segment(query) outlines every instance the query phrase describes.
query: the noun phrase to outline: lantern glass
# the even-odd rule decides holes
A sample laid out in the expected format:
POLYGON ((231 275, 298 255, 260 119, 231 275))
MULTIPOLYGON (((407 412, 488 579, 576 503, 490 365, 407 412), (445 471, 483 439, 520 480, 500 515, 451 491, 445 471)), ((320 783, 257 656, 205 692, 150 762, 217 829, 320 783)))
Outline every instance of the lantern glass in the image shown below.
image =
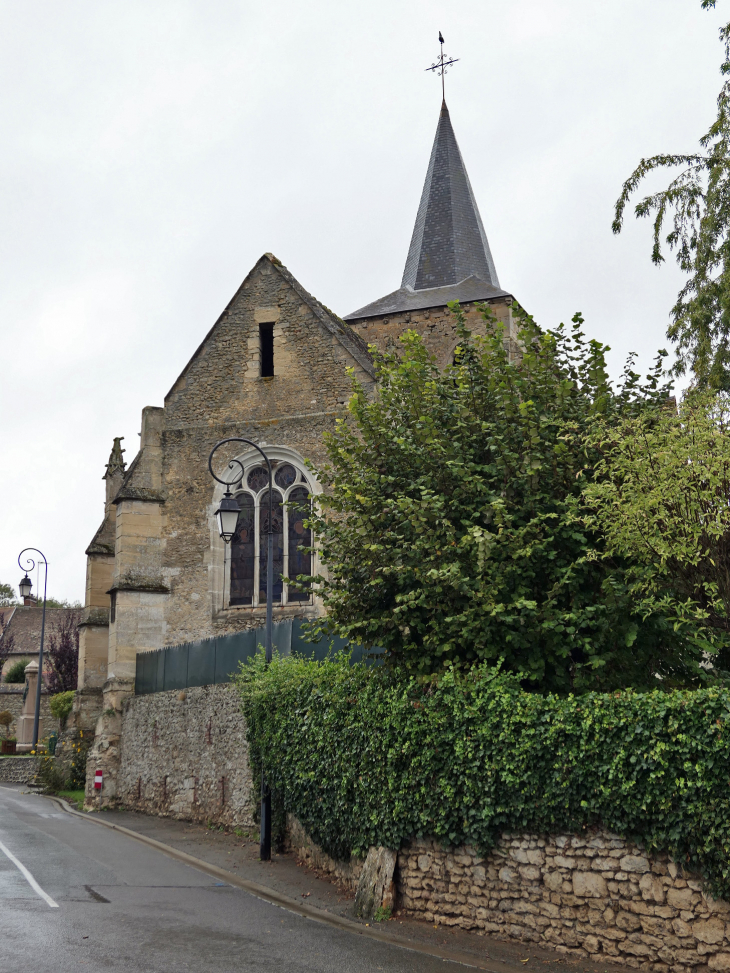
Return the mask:
POLYGON ((235 534, 240 510, 239 506, 234 497, 226 494, 222 499, 216 514, 218 525, 219 533, 224 542, 228 543, 235 534))
POLYGON ((32 587, 32 583, 30 579, 27 574, 26 574, 19 584, 19 591, 21 598, 25 599, 29 597, 31 593, 32 587))

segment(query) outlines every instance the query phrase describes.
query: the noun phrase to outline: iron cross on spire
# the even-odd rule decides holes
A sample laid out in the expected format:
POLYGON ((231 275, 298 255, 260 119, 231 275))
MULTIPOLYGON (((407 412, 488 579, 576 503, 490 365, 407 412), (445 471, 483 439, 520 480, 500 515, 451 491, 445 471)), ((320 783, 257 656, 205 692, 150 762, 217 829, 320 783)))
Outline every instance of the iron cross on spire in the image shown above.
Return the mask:
POLYGON ((442 97, 445 104, 445 87, 444 76, 446 72, 446 68, 461 59, 454 59, 445 54, 443 48, 444 38, 439 30, 439 42, 441 46, 441 52, 439 58, 425 71, 432 71, 442 78, 442 97))

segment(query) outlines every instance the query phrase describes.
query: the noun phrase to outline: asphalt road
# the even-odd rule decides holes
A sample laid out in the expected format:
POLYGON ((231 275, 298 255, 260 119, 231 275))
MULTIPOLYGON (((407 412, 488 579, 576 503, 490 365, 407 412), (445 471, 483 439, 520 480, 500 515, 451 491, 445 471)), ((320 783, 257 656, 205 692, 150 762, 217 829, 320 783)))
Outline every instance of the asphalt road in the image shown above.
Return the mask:
POLYGON ((295 914, 228 885, 121 834, 60 811, 48 800, 0 785, 0 973, 77 973, 81 969, 142 973, 227 973, 233 971, 370 973, 380 970, 395 973, 457 973, 463 966, 339 930, 295 914))

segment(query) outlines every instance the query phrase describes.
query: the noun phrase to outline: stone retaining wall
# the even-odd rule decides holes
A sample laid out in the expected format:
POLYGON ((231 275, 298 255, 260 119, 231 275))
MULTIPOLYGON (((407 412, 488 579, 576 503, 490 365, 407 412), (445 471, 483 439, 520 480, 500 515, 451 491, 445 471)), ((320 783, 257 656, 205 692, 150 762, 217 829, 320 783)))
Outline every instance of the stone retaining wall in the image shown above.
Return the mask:
POLYGON ((152 814, 196 821, 248 827, 253 825, 253 810, 257 795, 252 786, 244 721, 238 695, 231 683, 132 697, 125 703, 122 718, 120 769, 117 779, 117 799, 123 806, 152 814))
POLYGON ((0 759, 0 782, 7 783, 25 784, 30 782, 34 778, 38 768, 38 757, 2 756, 0 759))
POLYGON ((287 845, 289 849, 293 850, 299 860, 316 871, 326 874, 336 883, 354 892, 357 887, 364 861, 352 855, 349 862, 335 860, 323 852, 321 848, 312 841, 296 817, 288 813, 287 818, 287 845))
MULTIPOLYGON (((397 906, 401 911, 432 923, 453 926, 503 938, 531 942, 597 962, 613 962, 658 973, 725 973, 730 970, 730 904, 707 896, 698 875, 688 874, 665 855, 647 855, 641 848, 617 836, 597 829, 581 835, 505 835, 487 857, 468 846, 445 848, 432 840, 411 841, 399 851, 396 869, 397 906)), ((299 825, 290 831, 291 844, 298 857, 354 890, 362 863, 336 863, 311 842, 299 825)))

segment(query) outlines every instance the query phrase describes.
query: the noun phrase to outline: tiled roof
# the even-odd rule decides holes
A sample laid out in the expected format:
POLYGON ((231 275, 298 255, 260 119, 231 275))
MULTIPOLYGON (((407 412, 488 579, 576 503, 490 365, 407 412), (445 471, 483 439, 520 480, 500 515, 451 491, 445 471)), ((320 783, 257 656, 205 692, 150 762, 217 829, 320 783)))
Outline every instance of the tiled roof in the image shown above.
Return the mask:
POLYGON ((442 305, 451 300, 486 300, 512 296, 501 290, 486 234, 452 126, 445 102, 441 110, 424 186, 400 289, 346 316, 345 320, 442 305))
MULTIPOLYGON (((36 657, 39 651, 42 615, 42 606, 12 606, 0 609, 0 613, 4 614, 4 628, 2 632, 2 637, 14 636, 14 645, 10 659, 26 656, 30 658, 36 657)), ((74 612, 81 616, 81 609, 61 608, 46 608, 46 648, 49 633, 63 614, 74 612)))

